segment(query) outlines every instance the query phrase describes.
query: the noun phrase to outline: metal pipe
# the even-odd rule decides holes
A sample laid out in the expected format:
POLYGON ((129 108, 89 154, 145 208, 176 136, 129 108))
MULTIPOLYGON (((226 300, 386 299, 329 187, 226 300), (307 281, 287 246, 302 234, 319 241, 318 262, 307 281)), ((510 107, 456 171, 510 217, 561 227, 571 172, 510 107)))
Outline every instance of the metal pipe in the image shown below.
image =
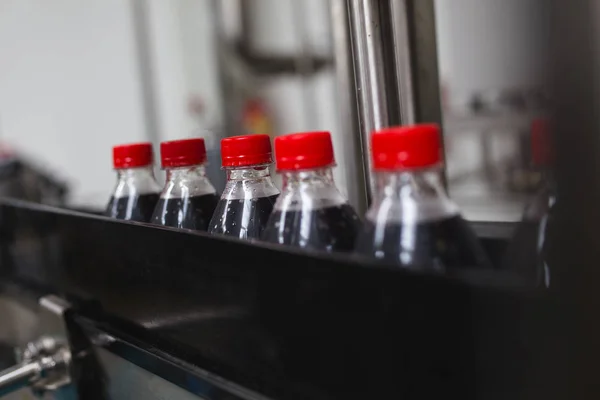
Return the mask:
POLYGON ((373 190, 373 183, 369 144, 370 132, 390 125, 388 102, 392 88, 386 84, 386 71, 381 30, 381 19, 378 0, 349 0, 349 8, 351 39, 353 52, 355 80, 356 88, 359 120, 358 119, 362 148, 362 157, 367 185, 367 199, 370 204, 373 190))
POLYGON ((405 0, 390 1, 391 34, 392 38, 394 59, 395 63, 394 70, 396 84, 398 95, 400 118, 402 124, 412 124, 416 122, 415 96, 413 85, 413 79, 410 48, 410 31, 407 4, 405 0))
MULTIPOLYGON (((442 124, 442 114, 437 53, 437 45, 435 11, 435 0, 401 0, 406 4, 405 8, 407 12, 407 25, 409 30, 410 58, 415 114, 415 122, 428 122, 442 124)), ((402 47, 395 50, 401 53, 402 47)), ((388 0, 394 3, 399 0, 388 0)))
POLYGON ((41 371, 40 364, 36 361, 19 365, 0 371, 0 396, 2 396, 16 391, 24 387, 26 387, 34 380, 38 377, 41 371))
MULTIPOLYGON (((352 160, 362 160, 362 139, 358 124, 359 120, 356 99, 357 94, 355 85, 350 26, 347 0, 330 0, 330 13, 334 46, 335 72, 338 89, 337 93, 338 109, 341 131, 350 138, 344 141, 344 154, 353 156, 352 160)), ((353 162, 346 162, 345 168, 348 196, 350 202, 361 215, 366 212, 367 204, 367 183, 366 176, 368 172, 361 163, 353 162)))
POLYGON ((369 0, 350 0, 349 14, 350 18, 351 40, 353 51, 355 79, 359 117, 359 126, 361 137, 362 158, 365 171, 367 194, 367 202, 371 203, 373 184, 369 140, 369 136, 373 130, 384 127, 388 122, 388 113, 385 92, 383 56, 379 26, 380 22, 377 1, 369 0))
POLYGON ((393 125, 421 122, 434 122, 442 124, 435 30, 434 0, 348 0, 349 15, 358 111, 358 120, 363 163, 366 169, 367 191, 367 199, 371 198, 372 186, 369 138, 372 131, 393 125))

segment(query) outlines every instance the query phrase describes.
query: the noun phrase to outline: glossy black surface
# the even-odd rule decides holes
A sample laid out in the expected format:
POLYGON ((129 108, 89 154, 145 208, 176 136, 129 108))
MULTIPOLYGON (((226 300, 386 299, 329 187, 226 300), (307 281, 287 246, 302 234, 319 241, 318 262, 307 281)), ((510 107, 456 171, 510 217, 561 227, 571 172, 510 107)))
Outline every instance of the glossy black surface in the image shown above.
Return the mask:
POLYGON ((296 246, 311 250, 340 251, 353 251, 361 222, 353 208, 349 204, 313 210, 299 211, 293 210, 273 211, 261 238, 266 241, 273 243, 296 246))
MULTIPOLYGON (((178 231, 18 203, 0 203, 1 234, 0 273, 3 280, 67 296, 79 309, 79 315, 107 328, 118 337, 130 337, 147 355, 156 355, 155 363, 190 365, 275 399, 422 399, 448 396, 479 399, 536 398, 548 388, 547 366, 552 364, 559 337, 545 334, 555 328, 547 325, 547 317, 555 313, 549 298, 519 289, 508 277, 498 273, 468 272, 448 278, 381 267, 355 255, 310 253, 293 248, 238 241, 197 232, 178 231)), ((135 360, 124 348, 113 348, 121 356, 135 360)))
POLYGON ((492 269, 491 265, 473 230, 463 218, 457 215, 446 219, 409 225, 396 223, 386 223, 383 228, 370 221, 366 220, 357 242, 356 252, 409 268, 424 268, 442 272, 465 268, 492 269))
MULTIPOLYGON (((74 327, 76 332, 80 332, 92 342, 87 348, 81 350, 88 354, 94 354, 93 347, 107 350, 119 356, 124 360, 117 365, 111 363, 110 367, 118 370, 110 371, 112 376, 119 373, 119 369, 125 369, 126 373, 131 374, 131 367, 127 365, 130 362, 143 369, 187 390, 203 399, 212 400, 226 400, 261 399, 258 394, 224 379, 213 375, 208 371, 175 358, 169 353, 164 351, 164 346, 156 346, 149 348, 144 340, 146 335, 143 330, 137 333, 135 327, 128 327, 127 332, 119 328, 124 324, 120 321, 109 321, 97 316, 97 313, 89 308, 67 315, 69 326, 74 327), (105 339, 110 336, 110 340, 105 339)), ((93 367, 89 368, 91 360, 86 359, 86 365, 82 366, 82 370, 88 368, 87 374, 95 373, 95 381, 91 382, 88 379, 88 384, 97 385, 98 381, 113 385, 112 391, 119 390, 111 383, 102 378, 102 372, 93 367)), ((154 391, 161 400, 165 395, 165 385, 161 382, 154 382, 154 391)), ((130 387, 126 393, 138 393, 140 388, 130 387)), ((85 399, 94 399, 99 397, 92 397, 88 396, 79 397, 85 399)), ((77 358, 76 363, 81 359, 77 358)))
POLYGON ((550 287, 552 283, 552 266, 549 260, 549 250, 551 246, 553 228, 556 223, 555 215, 556 195, 552 181, 547 181, 526 207, 522 221, 517 226, 515 232, 510 241, 503 262, 503 268, 512 271, 521 276, 532 285, 539 287, 550 287))
POLYGON ((137 196, 133 196, 117 198, 113 197, 109 200, 105 214, 106 216, 118 219, 135 221, 140 222, 149 222, 159 199, 159 193, 155 193, 153 194, 145 194, 137 196))
POLYGON ((513 271, 521 276, 533 285, 546 287, 550 285, 551 281, 551 272, 548 264, 546 250, 544 244, 547 233, 544 224, 539 221, 522 221, 517 228, 514 236, 511 240, 503 261, 503 267, 507 270, 513 271))
POLYGON ((219 198, 216 194, 207 194, 200 196, 195 196, 187 198, 173 198, 167 199, 161 198, 156 206, 151 221, 153 224, 167 226, 177 228, 182 228, 194 230, 206 231, 215 209, 219 198))
POLYGON ((209 230, 211 234, 220 234, 243 239, 259 239, 271 213, 278 195, 244 200, 235 200, 220 199, 210 223, 209 230))

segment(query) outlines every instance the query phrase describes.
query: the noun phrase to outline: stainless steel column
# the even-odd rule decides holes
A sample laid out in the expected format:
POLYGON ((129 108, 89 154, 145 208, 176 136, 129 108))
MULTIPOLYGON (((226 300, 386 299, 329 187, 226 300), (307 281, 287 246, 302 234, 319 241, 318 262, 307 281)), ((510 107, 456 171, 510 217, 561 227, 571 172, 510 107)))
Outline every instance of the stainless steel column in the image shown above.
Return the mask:
MULTIPOLYGON (((435 12, 435 0, 389 0, 392 4, 404 2, 406 11, 406 19, 409 35, 409 49, 398 47, 395 51, 399 53, 408 51, 410 61, 412 78, 415 122, 428 122, 437 123, 442 127, 442 116, 438 64, 435 12)), ((397 64, 397 68, 402 66, 397 64)))
POLYGON ((368 204, 367 194, 368 176, 368 170, 363 163, 362 138, 360 131, 357 104, 357 94, 355 82, 350 27, 347 0, 330 0, 332 28, 334 48, 335 68, 337 84, 337 97, 341 131, 349 137, 344 143, 343 153, 351 155, 354 162, 347 162, 345 171, 347 179, 348 200, 362 216, 365 212, 368 204))
POLYGON ((395 91, 394 85, 386 85, 385 68, 381 26, 382 22, 379 10, 379 0, 348 0, 349 9, 351 38, 358 110, 358 122, 362 153, 362 160, 365 171, 367 203, 370 203, 373 189, 373 183, 371 173, 371 163, 369 147, 369 136, 372 131, 390 125, 390 117, 387 100, 390 95, 390 91, 395 91))
POLYGON ((415 93, 413 88, 412 61, 412 56, 410 50, 410 32, 408 16, 409 12, 406 1, 391 1, 390 7, 391 31, 394 49, 394 72, 399 102, 400 121, 404 124, 415 123, 415 93))
MULTIPOLYGON (((351 80, 347 81, 346 93, 355 93, 357 108, 357 127, 355 140, 360 146, 367 191, 366 198, 370 201, 373 185, 370 173, 371 165, 369 146, 369 138, 372 131, 393 125, 421 122, 434 122, 441 123, 441 117, 435 33, 434 0, 346 0, 350 25, 350 42, 345 43, 352 48, 355 90, 350 87, 351 80)), ((337 49, 342 47, 343 35, 335 35, 337 49)), ((334 19, 334 30, 339 29, 335 24, 341 24, 340 19, 334 19)), ((335 52, 339 62, 340 50, 335 52)))

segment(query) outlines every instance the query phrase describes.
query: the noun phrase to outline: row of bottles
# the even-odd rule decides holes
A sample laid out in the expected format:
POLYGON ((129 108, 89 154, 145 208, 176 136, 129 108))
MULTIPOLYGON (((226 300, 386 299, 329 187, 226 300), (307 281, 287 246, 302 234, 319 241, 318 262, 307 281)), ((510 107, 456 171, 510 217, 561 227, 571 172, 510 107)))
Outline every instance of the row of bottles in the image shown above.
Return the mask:
POLYGON ((199 230, 246 239, 259 239, 269 242, 317 250, 354 252, 407 267, 440 271, 467 268, 492 269, 491 264, 469 224, 462 217, 456 204, 447 196, 442 183, 443 161, 439 127, 431 123, 413 126, 387 128, 371 134, 371 147, 373 171, 376 184, 373 201, 363 222, 334 184, 332 169, 336 164, 329 132, 298 133, 278 137, 274 140, 277 172, 283 176, 281 194, 272 181, 269 167, 273 163, 270 138, 266 135, 251 135, 226 138, 221 143, 222 165, 227 175, 227 183, 220 198, 206 176, 205 166, 206 154, 203 139, 199 138, 160 143, 161 163, 167 174, 166 184, 160 191, 153 174, 152 146, 148 143, 117 146, 113 149, 114 163, 119 179, 106 213, 111 217, 179 228, 199 230))

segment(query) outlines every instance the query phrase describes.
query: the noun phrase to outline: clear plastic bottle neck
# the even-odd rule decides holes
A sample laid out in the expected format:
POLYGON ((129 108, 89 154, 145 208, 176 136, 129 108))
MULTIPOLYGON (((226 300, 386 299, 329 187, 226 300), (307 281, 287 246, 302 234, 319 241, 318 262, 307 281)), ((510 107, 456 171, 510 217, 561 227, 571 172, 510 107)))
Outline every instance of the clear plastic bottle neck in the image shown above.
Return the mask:
POLYGON ((387 221, 398 223, 414 223, 444 219, 458 214, 458 208, 450 199, 444 189, 442 182, 442 167, 432 167, 427 169, 392 171, 380 171, 375 173, 376 185, 376 191, 373 204, 367 214, 367 219, 374 221, 381 220, 381 214, 385 213, 387 221))
POLYGON ((331 167, 310 170, 296 171, 282 171, 282 193, 278 201, 275 206, 275 209, 317 209, 329 207, 339 206, 347 202, 345 198, 340 193, 335 184, 331 167))
POLYGON ((201 165, 190 166, 171 168, 166 168, 166 178, 168 181, 172 180, 187 179, 195 177, 206 177, 206 170, 204 165, 200 164, 201 165))
POLYGON ((133 168, 125 168, 116 170, 117 172, 117 184, 113 193, 114 197, 125 197, 133 195, 156 193, 160 192, 160 188, 155 178, 153 165, 133 168))
POLYGON ((198 165, 173 168, 166 168, 166 184, 161 196, 164 198, 179 198, 197 196, 208 194, 213 194, 217 191, 206 176, 206 170, 203 164, 198 165))
POLYGON ((282 172, 283 189, 294 189, 300 186, 309 185, 313 185, 325 187, 330 186, 336 187, 334 183, 332 169, 328 167, 329 168, 324 168, 312 170, 296 171, 286 171, 282 172))
POLYGON ((246 167, 238 167, 234 168, 226 167, 227 180, 254 180, 267 178, 270 179, 271 177, 268 163, 267 165, 258 165, 246 167))
POLYGON ((279 191, 274 184, 271 177, 268 164, 263 165, 257 165, 249 167, 237 168, 226 168, 227 178, 226 185, 221 198, 229 200, 240 200, 267 197, 278 195, 279 191))
POLYGON ((117 172, 118 179, 123 179, 123 180, 149 177, 154 178, 154 170, 152 165, 147 166, 132 168, 128 168, 120 169, 116 170, 117 172))

